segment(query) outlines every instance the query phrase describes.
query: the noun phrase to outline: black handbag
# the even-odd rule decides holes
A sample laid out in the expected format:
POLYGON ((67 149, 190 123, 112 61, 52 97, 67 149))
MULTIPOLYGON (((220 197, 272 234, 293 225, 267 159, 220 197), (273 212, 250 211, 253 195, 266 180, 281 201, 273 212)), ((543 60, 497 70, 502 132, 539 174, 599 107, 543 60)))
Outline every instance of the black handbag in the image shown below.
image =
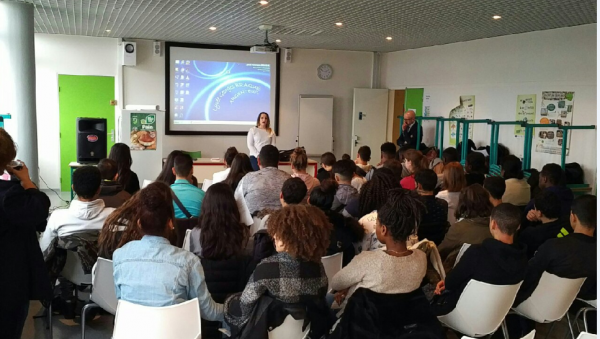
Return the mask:
POLYGON ((187 219, 175 219, 176 245, 178 247, 182 247, 186 232, 189 228, 189 231, 198 225, 198 218, 192 216, 189 212, 183 205, 173 191, 173 200, 179 208, 185 215, 187 219))

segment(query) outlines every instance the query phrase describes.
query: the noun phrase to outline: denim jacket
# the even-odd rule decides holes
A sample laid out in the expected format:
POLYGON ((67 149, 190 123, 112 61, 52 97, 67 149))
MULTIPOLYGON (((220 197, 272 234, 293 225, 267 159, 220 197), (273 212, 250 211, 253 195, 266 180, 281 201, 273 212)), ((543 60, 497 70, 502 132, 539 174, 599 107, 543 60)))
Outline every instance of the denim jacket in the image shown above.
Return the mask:
POLYGON ((141 305, 159 307, 172 305, 195 298, 199 300, 201 317, 207 320, 214 321, 223 320, 223 305, 214 302, 207 288, 203 269, 199 258, 190 252, 171 245, 168 240, 162 237, 145 235, 141 240, 131 241, 113 253, 114 278, 117 298, 141 305))

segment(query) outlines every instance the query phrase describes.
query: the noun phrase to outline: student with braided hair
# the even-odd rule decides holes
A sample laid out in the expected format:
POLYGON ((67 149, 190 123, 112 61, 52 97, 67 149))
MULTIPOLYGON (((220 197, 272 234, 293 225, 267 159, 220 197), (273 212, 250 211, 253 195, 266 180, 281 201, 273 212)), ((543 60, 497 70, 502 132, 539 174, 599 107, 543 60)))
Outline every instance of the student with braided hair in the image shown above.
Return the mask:
POLYGON ((391 294, 408 293, 418 289, 426 273, 427 261, 425 253, 419 250, 408 250, 406 242, 409 236, 415 232, 415 227, 420 221, 425 207, 416 192, 398 188, 388 191, 388 198, 385 204, 379 208, 378 213, 375 232, 378 240, 387 247, 383 250, 363 252, 355 257, 350 264, 337 273, 331 281, 331 286, 336 292, 335 299, 343 308, 354 291, 362 287, 377 293, 391 294))

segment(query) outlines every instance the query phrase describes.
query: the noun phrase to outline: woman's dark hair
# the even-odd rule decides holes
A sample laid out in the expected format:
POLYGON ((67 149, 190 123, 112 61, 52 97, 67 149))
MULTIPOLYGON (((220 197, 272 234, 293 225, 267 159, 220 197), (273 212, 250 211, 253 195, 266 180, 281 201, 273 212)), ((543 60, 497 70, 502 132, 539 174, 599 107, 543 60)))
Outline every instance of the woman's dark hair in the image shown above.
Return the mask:
POLYGON ((309 199, 309 204, 319 208, 327 214, 331 212, 331 208, 333 203, 338 186, 337 182, 332 179, 326 179, 318 186, 314 188, 311 192, 309 199))
POLYGON ((468 186, 462 190, 459 196, 459 201, 455 212, 455 216, 457 219, 462 218, 489 217, 493 208, 493 206, 489 199, 489 193, 479 184, 474 184, 469 186, 468 186))
POLYGON ((118 167, 118 176, 117 180, 123 187, 127 187, 127 185, 131 177, 131 171, 132 159, 130 149, 126 144, 122 143, 115 143, 111 148, 108 158, 116 162, 118 167))
POLYGON ((223 182, 230 186, 233 191, 235 191, 241 179, 248 173, 253 171, 253 169, 249 158, 247 154, 243 153, 238 153, 234 158, 233 162, 232 162, 230 171, 227 177, 223 182))
POLYGON ((139 197, 139 210, 135 219, 139 224, 142 233, 146 235, 151 235, 164 237, 170 239, 173 231, 169 226, 169 221, 175 222, 174 211, 171 190, 165 183, 156 181, 149 185, 140 192, 139 197))
POLYGON ((241 253, 245 242, 248 237, 248 228, 240 222, 240 214, 231 187, 225 183, 218 183, 210 186, 203 201, 198 222, 198 226, 201 230, 200 237, 200 242, 202 250, 202 257, 207 259, 216 260, 226 260, 241 253))
POLYGON ((16 147, 14 142, 12 138, 8 132, 4 128, 0 128, 0 171, 3 171, 8 164, 16 157, 16 147))
POLYGON ((524 178, 524 174, 522 170, 522 164, 520 159, 513 155, 509 155, 504 158, 502 165, 503 177, 505 180, 514 178, 520 180, 524 178))
POLYGON ((396 180, 392 171, 386 168, 380 168, 374 172, 372 179, 362 186, 359 196, 359 218, 375 210, 379 210, 386 202, 388 198, 388 191, 399 187, 399 182, 396 180))
POLYGON ((415 191, 411 191, 400 188, 396 188, 389 191, 387 201, 378 210, 378 220, 380 224, 386 226, 389 230, 394 240, 398 242, 405 242, 410 235, 416 233, 416 227, 421 221, 423 213, 426 208, 420 197, 415 191))
POLYGON ((112 260, 112 256, 114 251, 131 241, 141 239, 143 235, 136 219, 141 205, 140 198, 141 191, 137 191, 134 195, 107 217, 100 232, 98 240, 99 249, 98 254, 100 257, 112 260))
POLYGON ((402 176, 403 168, 402 164, 403 163, 398 160, 394 159, 386 161, 383 165, 383 167, 391 170, 393 174, 396 181, 399 182, 402 180, 402 176))
POLYGON ((298 147, 293 150, 291 155, 290 156, 290 161, 292 166, 298 171, 305 171, 307 167, 308 161, 308 159, 305 150, 302 148, 298 147))
POLYGON ((173 150, 168 156, 165 162, 161 171, 156 180, 167 184, 168 185, 172 185, 175 181, 176 178, 172 171, 173 166, 174 168, 175 159, 177 156, 184 155, 184 152, 180 150, 173 150))

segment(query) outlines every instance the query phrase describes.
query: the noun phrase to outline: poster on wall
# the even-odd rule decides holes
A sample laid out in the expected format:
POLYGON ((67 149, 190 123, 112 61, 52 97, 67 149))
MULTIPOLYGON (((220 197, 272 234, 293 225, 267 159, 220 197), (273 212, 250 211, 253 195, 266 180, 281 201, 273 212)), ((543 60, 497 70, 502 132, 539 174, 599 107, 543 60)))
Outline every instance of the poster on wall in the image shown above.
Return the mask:
MULTIPOLYGON (((516 116, 515 121, 521 121, 529 123, 534 123, 535 119, 536 109, 536 94, 530 94, 528 95, 518 95, 517 97, 516 116)), ((515 137, 524 137, 525 133, 525 128, 516 124, 514 134, 515 132, 515 137)))
MULTIPOLYGON (((449 114, 449 118, 456 118, 473 119, 475 110, 475 95, 467 95, 465 96, 460 96, 460 105, 451 110, 449 114)), ((456 144, 456 136, 457 122, 453 121, 449 121, 449 141, 452 146, 456 144)), ((469 139, 473 139, 473 128, 469 128, 469 139)), ((461 134, 458 136, 460 141, 462 137, 462 129, 461 134)))
POLYGON ((130 123, 131 129, 130 138, 131 144, 130 148, 133 150, 156 150, 157 135, 156 130, 156 114, 152 113, 130 113, 130 123))
MULTIPOLYGON (((536 123, 541 124, 554 124, 568 126, 572 124, 574 108, 574 92, 549 91, 547 92, 542 92, 542 97, 541 106, 536 118, 536 123)), ((536 139, 536 152, 554 154, 561 154, 563 143, 567 142, 567 155, 568 153, 568 141, 563 139, 563 131, 556 128, 536 128, 534 135, 536 139)))

